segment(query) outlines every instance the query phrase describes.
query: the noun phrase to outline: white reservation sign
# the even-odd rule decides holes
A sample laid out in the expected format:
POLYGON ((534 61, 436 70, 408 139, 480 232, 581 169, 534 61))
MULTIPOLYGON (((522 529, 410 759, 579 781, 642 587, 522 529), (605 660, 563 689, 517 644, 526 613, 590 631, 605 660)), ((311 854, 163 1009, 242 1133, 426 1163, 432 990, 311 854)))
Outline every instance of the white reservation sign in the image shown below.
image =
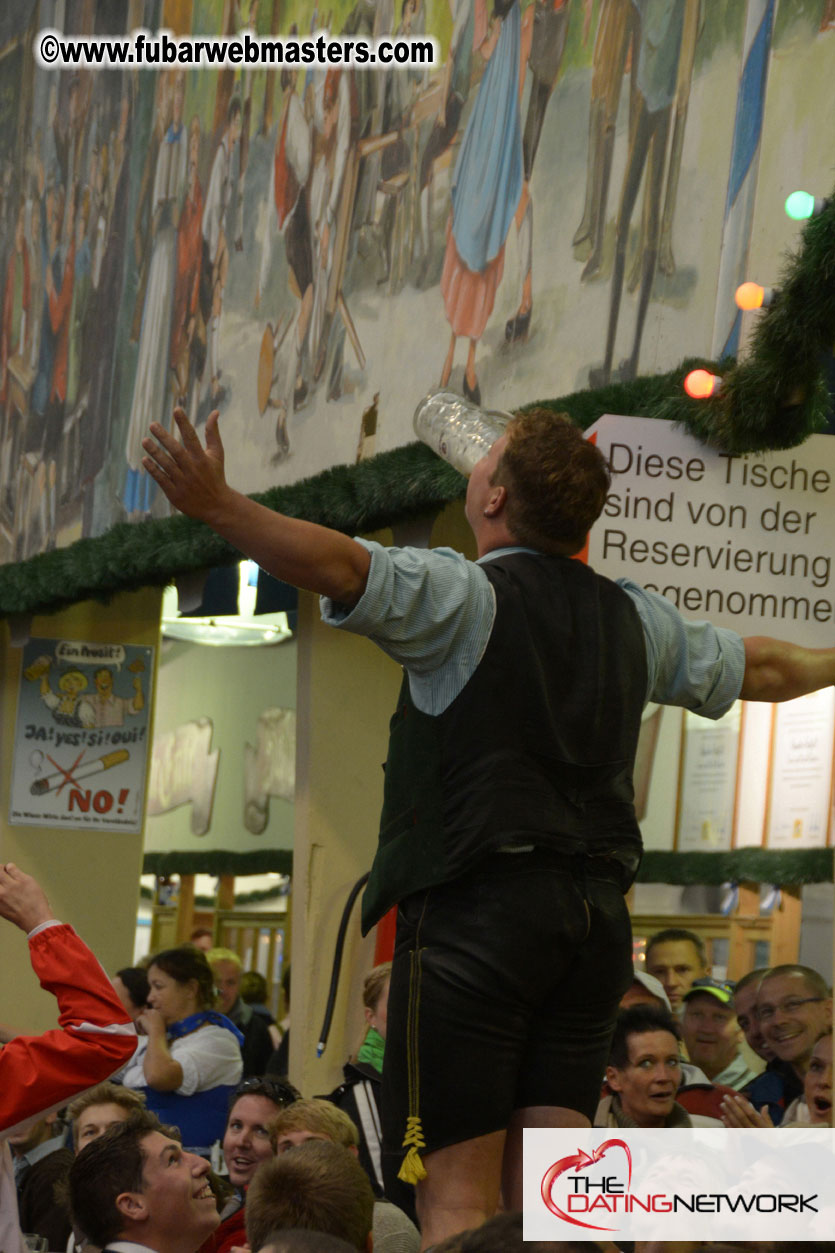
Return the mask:
POLYGON ((835 645, 835 589, 832 578, 832 538, 835 533, 835 437, 815 434, 799 447, 766 454, 729 455, 708 448, 668 421, 605 414, 589 431, 608 460, 613 480, 604 512, 590 533, 588 561, 595 570, 612 578, 627 577, 669 598, 687 618, 705 618, 746 635, 769 635, 817 648, 835 645))

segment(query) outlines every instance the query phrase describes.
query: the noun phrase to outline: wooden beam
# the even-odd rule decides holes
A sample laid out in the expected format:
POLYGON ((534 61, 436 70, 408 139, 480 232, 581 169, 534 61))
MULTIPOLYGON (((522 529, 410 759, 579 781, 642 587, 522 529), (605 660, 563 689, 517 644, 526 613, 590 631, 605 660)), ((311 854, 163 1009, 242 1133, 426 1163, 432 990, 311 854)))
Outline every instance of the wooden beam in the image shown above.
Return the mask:
POLYGON ((737 905, 730 917, 728 958, 727 965, 727 978, 734 980, 753 967, 753 956, 756 939, 747 923, 759 917, 759 889, 757 884, 745 882, 739 884, 737 905))
POLYGON ((195 875, 180 875, 180 888, 178 904, 176 933, 178 943, 187 942, 194 927, 195 875))
POLYGON ((781 902, 772 915, 772 931, 769 963, 771 966, 797 963, 799 954, 800 931, 802 914, 801 903, 801 889, 798 885, 781 886, 781 902))
POLYGON ((229 910, 234 909, 235 901, 235 876, 226 874, 219 877, 217 893, 217 908, 221 910, 229 910))

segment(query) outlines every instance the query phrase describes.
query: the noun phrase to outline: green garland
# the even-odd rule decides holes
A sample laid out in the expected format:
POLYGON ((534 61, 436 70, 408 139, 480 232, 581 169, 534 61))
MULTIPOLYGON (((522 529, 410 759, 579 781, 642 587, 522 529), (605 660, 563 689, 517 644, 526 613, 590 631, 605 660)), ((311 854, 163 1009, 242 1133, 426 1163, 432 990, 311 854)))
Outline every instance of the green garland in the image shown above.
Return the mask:
MULTIPOLYGON (((671 851, 646 851, 638 875, 638 882, 650 883, 718 885, 727 882, 757 882, 789 885, 833 881, 833 848, 786 851, 758 848, 748 848, 723 852, 701 853, 682 853, 671 851)), ((292 850, 265 849, 246 853, 219 850, 211 852, 174 851, 146 853, 143 865, 143 874, 167 875, 203 873, 214 876, 227 875, 239 876, 276 872, 285 875, 292 875, 292 850)), ((271 899, 278 894, 273 888, 238 898, 237 902, 251 903, 271 899)))
POLYGON ((781 850, 747 848, 723 852, 702 852, 682 853, 670 851, 648 851, 644 855, 638 875, 638 882, 677 884, 704 884, 717 885, 727 882, 747 882, 789 885, 833 881, 833 849, 781 850))
POLYGON ((204 874, 218 877, 224 875, 250 875, 270 873, 292 874, 293 852, 287 849, 265 848, 250 852, 233 852, 224 850, 206 851, 170 851, 145 853, 142 873, 160 876, 191 874, 204 874))
MULTIPOLYGON (((803 228, 801 249, 785 263, 776 304, 759 316, 746 362, 691 360, 670 372, 543 402, 556 411, 567 410, 584 430, 606 412, 647 416, 675 421, 704 443, 736 454, 795 446, 824 426, 829 401, 821 367, 822 356, 835 345, 835 195, 822 212, 803 228), (720 394, 702 402, 688 398, 681 387, 684 375, 697 364, 723 375, 720 394)), ((120 523, 101 536, 0 568, 0 616, 54 612, 87 598, 101 599, 146 586, 163 586, 179 575, 236 561, 240 554, 201 523, 179 516, 137 524, 120 523)), ((422 444, 411 444, 352 466, 337 466, 306 480, 254 496, 268 507, 349 533, 366 532, 432 512, 463 496, 464 479, 422 444)))

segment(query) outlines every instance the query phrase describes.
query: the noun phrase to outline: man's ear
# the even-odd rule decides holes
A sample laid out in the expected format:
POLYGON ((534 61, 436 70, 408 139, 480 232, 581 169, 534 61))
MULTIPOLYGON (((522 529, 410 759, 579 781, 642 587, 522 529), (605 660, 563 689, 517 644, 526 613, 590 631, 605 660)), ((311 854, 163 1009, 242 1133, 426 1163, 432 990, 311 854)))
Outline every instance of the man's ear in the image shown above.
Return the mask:
POLYGON ((373 1233, 369 1231, 366 1246, 366 1253, 373 1253, 373 1233))
POLYGON ((507 499, 507 488, 502 484, 496 483, 491 485, 489 497, 483 512, 485 517, 495 517, 500 514, 506 503, 507 499))
POLYGON ((140 1222, 148 1216, 148 1208, 146 1200, 143 1194, 139 1192, 130 1192, 126 1191, 118 1195, 115 1201, 116 1209, 128 1220, 132 1222, 140 1222))
POLYGON ((354 1145, 348 1146, 350 1152, 357 1158, 359 1157, 359 1151, 358 1146, 354 1145))

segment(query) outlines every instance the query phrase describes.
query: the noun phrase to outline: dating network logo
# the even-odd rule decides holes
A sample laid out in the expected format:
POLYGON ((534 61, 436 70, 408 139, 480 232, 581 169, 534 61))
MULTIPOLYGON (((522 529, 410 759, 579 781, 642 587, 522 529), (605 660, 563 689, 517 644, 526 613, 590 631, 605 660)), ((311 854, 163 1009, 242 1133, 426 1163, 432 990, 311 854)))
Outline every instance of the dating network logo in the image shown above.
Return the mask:
POLYGON ((612 1217, 646 1214, 672 1216, 682 1213, 739 1216, 747 1215, 818 1214, 819 1193, 775 1192, 769 1187, 740 1188, 729 1181, 726 1190, 708 1191, 709 1185, 695 1188, 691 1191, 668 1189, 669 1170, 660 1170, 658 1160, 647 1172, 645 1163, 643 1187, 633 1188, 633 1160, 630 1145, 622 1138, 609 1138, 590 1151, 581 1149, 554 1162, 543 1174, 540 1187, 542 1202, 553 1216, 568 1224, 596 1231, 615 1232, 631 1226, 629 1218, 612 1226, 612 1217))

